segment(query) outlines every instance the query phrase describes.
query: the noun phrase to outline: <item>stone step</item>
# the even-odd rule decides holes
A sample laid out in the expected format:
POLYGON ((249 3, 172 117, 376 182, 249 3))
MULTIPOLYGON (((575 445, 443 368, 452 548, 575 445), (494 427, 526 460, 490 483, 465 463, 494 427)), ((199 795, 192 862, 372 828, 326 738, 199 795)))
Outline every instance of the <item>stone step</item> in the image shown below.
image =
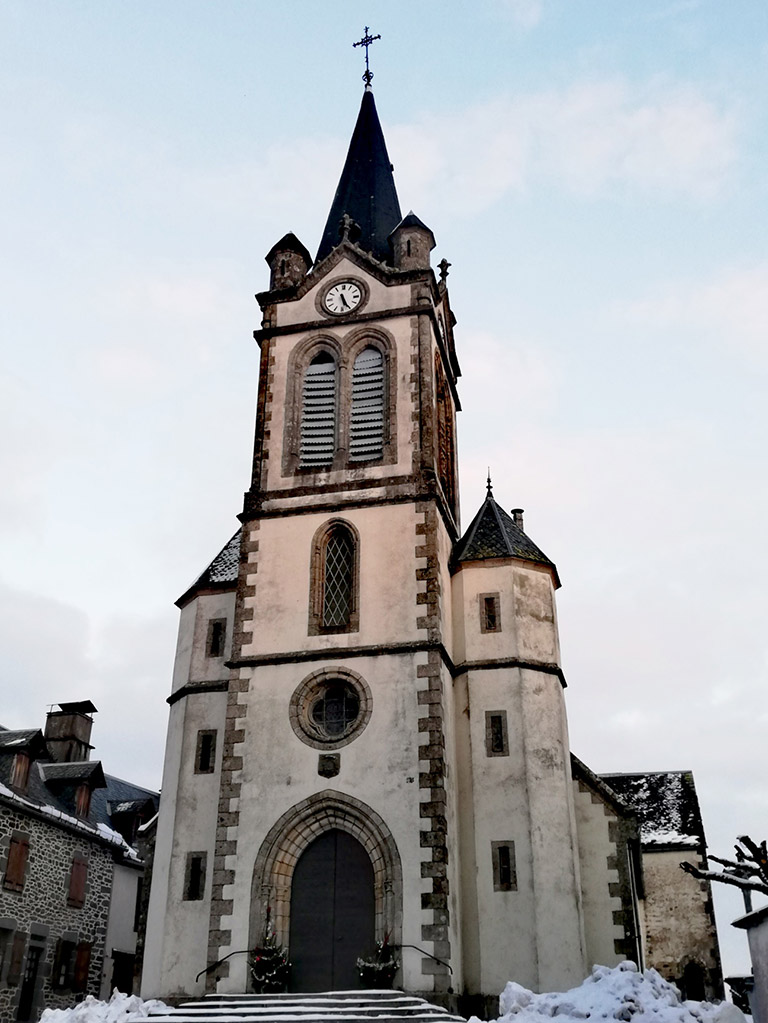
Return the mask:
POLYGON ((285 1023, 370 1023, 373 1019, 381 1023, 464 1023, 463 1019, 421 998, 390 990, 355 990, 304 994, 284 993, 262 994, 211 994, 200 1000, 184 1002, 169 1012, 151 1014, 152 1023, 285 1023))

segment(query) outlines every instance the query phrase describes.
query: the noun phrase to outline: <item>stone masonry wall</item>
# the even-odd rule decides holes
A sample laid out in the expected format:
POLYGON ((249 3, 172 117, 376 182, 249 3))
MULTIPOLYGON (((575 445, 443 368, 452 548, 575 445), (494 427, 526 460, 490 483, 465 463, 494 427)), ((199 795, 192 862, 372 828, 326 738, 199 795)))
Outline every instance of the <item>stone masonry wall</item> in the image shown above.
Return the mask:
POLYGON ((31 934, 35 944, 43 946, 31 1019, 37 1019, 43 1007, 57 1008, 72 1005, 79 997, 70 990, 52 990, 51 977, 58 938, 63 936, 72 942, 89 941, 92 945, 86 994, 99 994, 113 871, 113 858, 111 850, 84 833, 80 835, 8 807, 0 807, 0 878, 4 877, 11 837, 16 833, 26 836, 29 842, 29 854, 26 866, 23 890, 19 892, 5 890, 0 880, 0 928, 14 932, 7 936, 6 952, 0 976, 0 1023, 15 1021, 21 985, 7 982, 14 936, 19 933, 25 937, 25 960, 31 934), (88 861, 87 879, 84 905, 80 908, 69 906, 67 902, 71 865, 76 853, 88 861))

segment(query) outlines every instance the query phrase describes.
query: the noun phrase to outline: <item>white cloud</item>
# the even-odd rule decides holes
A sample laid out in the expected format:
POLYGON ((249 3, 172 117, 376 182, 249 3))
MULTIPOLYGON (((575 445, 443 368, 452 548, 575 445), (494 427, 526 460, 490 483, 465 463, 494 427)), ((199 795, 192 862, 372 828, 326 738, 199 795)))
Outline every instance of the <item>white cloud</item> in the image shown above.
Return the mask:
POLYGON ((509 14, 517 25, 524 29, 532 29, 540 22, 543 12, 543 0, 502 0, 503 9, 509 14))
POLYGON ((698 338, 706 338, 720 347, 736 350, 764 362, 768 353, 768 261, 753 266, 724 270, 706 281, 678 281, 657 294, 639 301, 614 306, 614 313, 626 321, 657 328, 673 328, 678 331, 694 332, 698 338))
POLYGON ((625 188, 704 199, 718 193, 736 156, 737 117, 693 88, 659 80, 639 86, 618 78, 575 83, 568 87, 515 97, 499 97, 443 118, 426 118, 422 123, 397 127, 387 133, 398 165, 400 188, 422 208, 459 208, 463 216, 472 216, 509 192, 521 192, 544 180, 573 193, 590 196, 607 189, 625 188))

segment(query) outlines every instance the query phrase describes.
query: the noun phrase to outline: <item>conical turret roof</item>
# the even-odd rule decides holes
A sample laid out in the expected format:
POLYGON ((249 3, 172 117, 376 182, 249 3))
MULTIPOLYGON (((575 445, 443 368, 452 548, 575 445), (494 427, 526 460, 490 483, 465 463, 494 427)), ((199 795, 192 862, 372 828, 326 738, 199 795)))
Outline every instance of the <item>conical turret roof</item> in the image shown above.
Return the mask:
POLYGON ((345 213, 360 226, 360 236, 354 239, 362 249, 371 252, 376 259, 386 262, 390 256, 389 236, 401 220, 401 213, 390 162, 372 91, 366 88, 342 173, 330 211, 317 255, 316 263, 325 258, 340 241, 339 224, 345 213))
POLYGON ((485 501, 456 546, 454 556, 455 562, 464 562, 497 558, 515 558, 533 562, 550 567, 554 573, 556 586, 560 585, 556 568, 554 564, 514 521, 494 499, 489 486, 485 501))

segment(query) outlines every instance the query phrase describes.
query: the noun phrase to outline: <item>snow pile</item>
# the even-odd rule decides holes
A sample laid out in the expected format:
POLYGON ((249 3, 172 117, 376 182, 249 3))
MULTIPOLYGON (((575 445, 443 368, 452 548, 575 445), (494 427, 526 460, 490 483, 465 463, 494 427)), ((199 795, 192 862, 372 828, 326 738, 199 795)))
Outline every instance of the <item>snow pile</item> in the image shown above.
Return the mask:
MULTIPOLYGON (((578 1023, 586 1019, 602 1019, 636 1023, 745 1023, 745 1016, 731 1003, 714 1004, 705 1002, 682 1001, 678 989, 672 984, 664 980, 656 970, 650 969, 641 973, 632 962, 624 962, 615 968, 594 965, 591 975, 580 986, 563 993, 535 994, 516 983, 509 981, 500 997, 500 1009, 502 1014, 497 1023, 541 1023, 557 1016, 557 1023, 578 1023)), ((469 1023, 479 1023, 476 1016, 469 1023)))
POLYGON ((46 1009, 41 1016, 40 1023, 128 1023, 128 1021, 144 1019, 152 1013, 166 1013, 170 1008, 159 1000, 144 1001, 136 995, 127 995, 115 990, 109 1002, 100 1001, 90 995, 72 1008, 64 1009, 46 1009))

